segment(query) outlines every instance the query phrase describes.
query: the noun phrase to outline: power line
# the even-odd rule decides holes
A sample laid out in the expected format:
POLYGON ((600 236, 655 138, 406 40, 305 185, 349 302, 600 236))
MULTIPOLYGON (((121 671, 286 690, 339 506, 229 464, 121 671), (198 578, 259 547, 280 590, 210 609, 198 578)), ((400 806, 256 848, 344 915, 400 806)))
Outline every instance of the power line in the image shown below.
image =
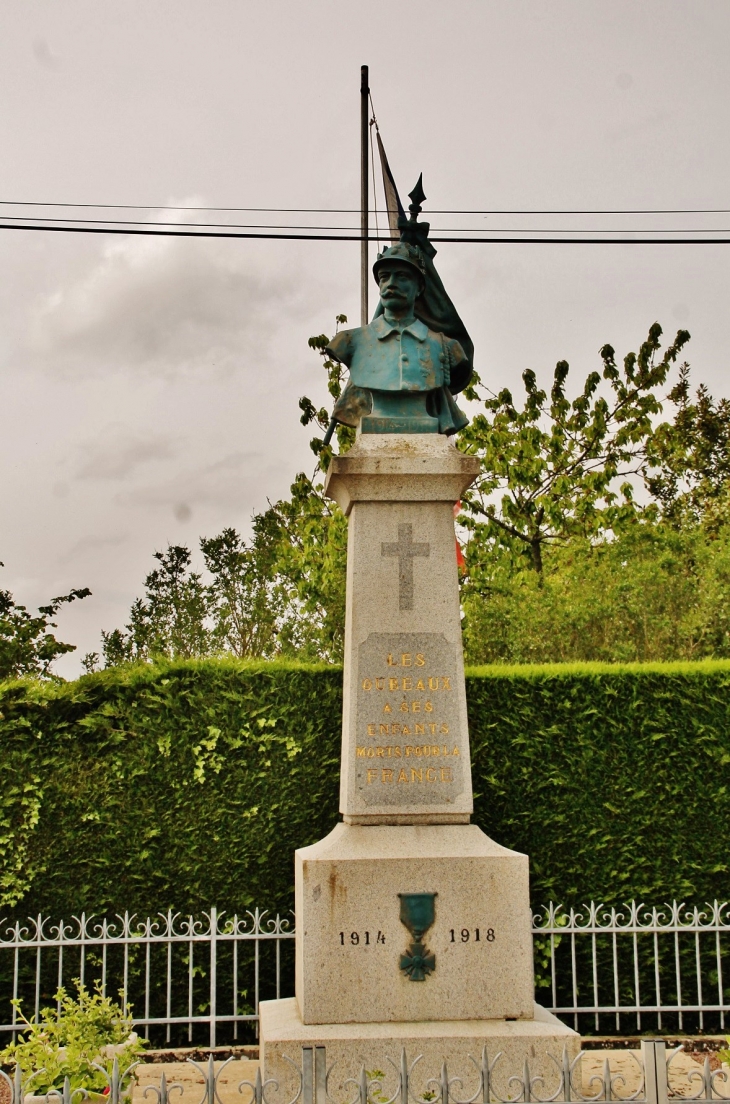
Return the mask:
MULTIPOLYGON (((216 230, 209 231, 177 229, 145 229, 134 224, 128 227, 44 224, 24 224, 0 222, 0 229, 27 231, 82 233, 116 235, 193 237, 200 238, 337 241, 355 242, 364 240, 360 234, 345 235, 300 233, 239 232, 216 230)), ((552 244, 673 245, 717 245, 730 244, 730 237, 718 238, 610 238, 505 237, 491 237, 433 236, 429 240, 438 243, 515 244, 552 244)), ((367 241, 391 243, 389 236, 368 236, 367 241)))
MULTIPOLYGON (((111 204, 0 200, 0 206, 79 208, 106 210, 182 211, 260 213, 272 213, 359 214, 361 209, 328 208, 217 207, 210 206, 111 204)), ((729 214, 730 209, 561 209, 433 209, 426 214, 485 215, 656 215, 679 214, 700 215, 729 214)))
MULTIPOLYGON (((281 224, 255 224, 192 222, 187 223, 139 220, 60 218, 46 218, 42 221, 49 224, 56 223, 79 225, 111 226, 174 227, 196 229, 306 230, 315 231, 347 231, 355 228, 346 226, 281 224)), ((435 233, 512 234, 538 233, 595 234, 637 233, 654 234, 705 234, 713 232, 707 229, 689 227, 681 229, 659 228, 642 229, 629 227, 618 229, 599 228, 593 229, 552 228, 543 230, 537 229, 503 228, 499 230, 482 227, 431 227, 435 233)), ((14 222, 39 223, 38 217, 7 215, 14 222)), ((387 240, 380 237, 376 225, 376 237, 372 240, 387 240)), ((716 232, 730 233, 730 228, 716 232)))

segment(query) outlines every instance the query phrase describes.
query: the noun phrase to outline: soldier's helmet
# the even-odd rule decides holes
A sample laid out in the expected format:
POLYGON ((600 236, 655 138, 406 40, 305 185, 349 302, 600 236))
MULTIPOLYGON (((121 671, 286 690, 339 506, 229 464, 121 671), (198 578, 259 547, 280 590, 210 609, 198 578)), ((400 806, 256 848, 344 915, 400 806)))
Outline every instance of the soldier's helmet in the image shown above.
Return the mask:
POLYGON ((379 254, 373 266, 373 272, 376 282, 379 281, 380 269, 386 265, 395 263, 408 265, 416 271, 422 283, 425 283, 425 264, 419 247, 400 241, 389 247, 379 254))

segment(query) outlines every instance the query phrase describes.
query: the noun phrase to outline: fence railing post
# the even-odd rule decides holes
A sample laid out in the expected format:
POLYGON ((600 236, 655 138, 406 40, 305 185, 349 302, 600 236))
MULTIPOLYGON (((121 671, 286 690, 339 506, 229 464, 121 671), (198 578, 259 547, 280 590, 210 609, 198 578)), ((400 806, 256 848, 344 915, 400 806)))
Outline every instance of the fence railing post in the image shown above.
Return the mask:
POLYGON ((216 1045, 216 1018, 217 1008, 216 999, 217 977, 217 930, 218 924, 217 909, 214 905, 210 911, 210 1038, 209 1045, 212 1050, 216 1045))
POLYGON ((303 1046, 301 1054, 302 1058, 302 1104, 314 1104, 314 1055, 312 1046, 303 1046))
POLYGON ((326 1048, 323 1046, 315 1046, 315 1068, 314 1072, 315 1098, 314 1104, 327 1104, 327 1079, 326 1056, 326 1048))
POLYGON ((641 1041, 641 1052, 644 1075, 644 1094, 648 1104, 668 1104, 668 1077, 666 1057, 666 1046, 663 1040, 650 1039, 641 1041))

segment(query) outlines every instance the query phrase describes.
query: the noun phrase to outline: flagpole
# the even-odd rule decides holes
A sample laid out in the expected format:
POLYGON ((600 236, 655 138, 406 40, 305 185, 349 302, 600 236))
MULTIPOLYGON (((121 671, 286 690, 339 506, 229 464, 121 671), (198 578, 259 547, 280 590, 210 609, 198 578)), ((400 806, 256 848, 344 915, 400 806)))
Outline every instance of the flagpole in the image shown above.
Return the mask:
POLYGON ((360 88, 361 100, 361 239, 361 325, 365 326, 369 322, 368 299, 368 235, 369 231, 368 222, 368 100, 369 93, 368 76, 368 65, 361 65, 361 84, 360 88))

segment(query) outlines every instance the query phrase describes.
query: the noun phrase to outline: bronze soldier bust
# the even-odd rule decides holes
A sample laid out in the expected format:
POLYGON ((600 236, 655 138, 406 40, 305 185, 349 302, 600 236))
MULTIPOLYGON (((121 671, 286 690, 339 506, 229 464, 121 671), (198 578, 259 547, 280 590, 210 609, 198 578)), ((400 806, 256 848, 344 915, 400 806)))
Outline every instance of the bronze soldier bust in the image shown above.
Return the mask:
POLYGON ((349 367, 350 378, 334 409, 333 420, 359 429, 364 433, 455 433, 469 422, 452 397, 466 386, 472 374, 472 348, 467 333, 447 296, 431 260, 436 251, 427 239, 428 224, 415 222, 423 195, 419 183, 412 194, 411 220, 402 219, 401 240, 380 253, 372 269, 380 291, 380 302, 373 321, 366 326, 339 332, 327 348, 328 355, 349 367))

